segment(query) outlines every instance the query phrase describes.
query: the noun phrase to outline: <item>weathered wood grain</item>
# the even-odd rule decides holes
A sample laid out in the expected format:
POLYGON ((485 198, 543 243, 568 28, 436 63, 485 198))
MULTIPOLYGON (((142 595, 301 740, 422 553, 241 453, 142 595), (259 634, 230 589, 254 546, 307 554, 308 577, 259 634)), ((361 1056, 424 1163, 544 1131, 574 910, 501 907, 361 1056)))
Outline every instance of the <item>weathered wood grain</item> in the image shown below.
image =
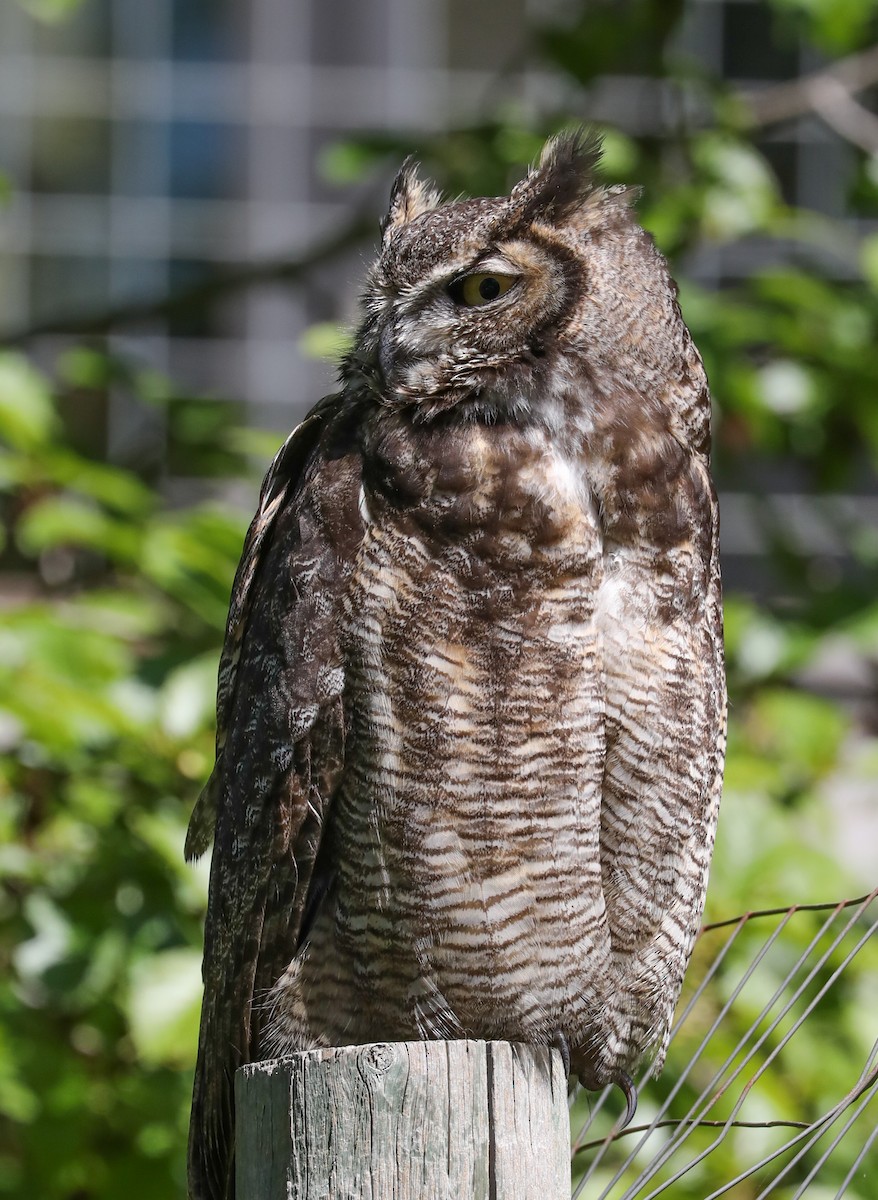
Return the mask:
POLYGON ((237 1144, 237 1200, 567 1200, 570 1194, 569 1127, 566 1080, 559 1053, 548 1049, 502 1042, 429 1042, 385 1043, 311 1051, 243 1067, 236 1076, 237 1144))

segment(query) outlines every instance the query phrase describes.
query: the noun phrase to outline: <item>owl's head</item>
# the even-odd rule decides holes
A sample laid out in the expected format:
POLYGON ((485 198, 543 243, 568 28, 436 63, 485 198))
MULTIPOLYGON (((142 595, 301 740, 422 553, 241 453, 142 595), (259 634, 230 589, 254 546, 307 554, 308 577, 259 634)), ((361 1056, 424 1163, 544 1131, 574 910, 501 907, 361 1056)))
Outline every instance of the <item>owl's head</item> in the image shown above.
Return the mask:
POLYGON ((430 419, 451 409, 494 420, 545 408, 564 390, 612 386, 615 392, 628 376, 648 388, 647 376, 667 376, 669 356, 681 353, 679 309, 664 260, 630 214, 631 189, 599 186, 594 177, 601 147, 597 138, 573 133, 549 141, 538 164, 506 197, 475 199, 443 204, 436 188, 421 180, 413 163, 404 164, 393 185, 380 254, 369 276, 363 301, 364 317, 355 346, 343 368, 344 379, 358 387, 364 385, 386 405, 412 407, 416 418, 430 419))

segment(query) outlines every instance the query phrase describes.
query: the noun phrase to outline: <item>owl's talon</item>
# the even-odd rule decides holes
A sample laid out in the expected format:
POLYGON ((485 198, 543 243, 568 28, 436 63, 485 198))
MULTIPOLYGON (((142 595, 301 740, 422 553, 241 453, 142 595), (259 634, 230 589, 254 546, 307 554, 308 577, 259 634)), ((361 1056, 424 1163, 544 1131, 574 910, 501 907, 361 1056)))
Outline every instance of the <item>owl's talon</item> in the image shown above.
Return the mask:
POLYGON ((560 1051, 563 1063, 565 1076, 569 1078, 571 1071, 571 1056, 569 1044, 565 1035, 561 1030, 556 1030, 553 1036, 552 1042, 552 1046, 560 1051))
POLYGON ((616 1081, 617 1085, 626 1097, 626 1109, 623 1120, 618 1128, 618 1132, 622 1132, 631 1122, 635 1115, 638 1101, 638 1094, 636 1086, 630 1075, 623 1072, 616 1081))

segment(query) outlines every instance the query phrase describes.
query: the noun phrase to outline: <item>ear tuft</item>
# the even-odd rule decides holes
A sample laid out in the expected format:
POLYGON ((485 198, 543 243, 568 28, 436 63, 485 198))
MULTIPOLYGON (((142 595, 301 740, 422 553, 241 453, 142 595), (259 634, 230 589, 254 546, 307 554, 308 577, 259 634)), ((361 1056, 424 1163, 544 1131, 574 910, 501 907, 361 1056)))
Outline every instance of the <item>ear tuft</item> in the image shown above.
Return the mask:
POLYGON ((413 157, 408 157, 398 172, 391 188, 388 212, 381 224, 381 231, 386 241, 394 230, 438 206, 441 201, 441 194, 435 186, 420 179, 418 172, 418 166, 413 157))
POLYGON ((546 143, 537 166, 513 189, 510 199, 510 206, 516 220, 523 222, 538 220, 558 222, 566 218, 595 188, 595 172, 601 157, 601 138, 599 132, 579 130, 554 136, 546 143))

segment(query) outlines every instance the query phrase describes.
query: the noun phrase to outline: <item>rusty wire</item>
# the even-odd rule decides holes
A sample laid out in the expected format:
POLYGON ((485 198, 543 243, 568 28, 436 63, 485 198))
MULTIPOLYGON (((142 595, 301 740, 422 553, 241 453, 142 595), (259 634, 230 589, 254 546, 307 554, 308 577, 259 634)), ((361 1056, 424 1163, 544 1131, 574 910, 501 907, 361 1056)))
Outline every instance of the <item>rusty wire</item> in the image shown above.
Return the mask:
MULTIPOLYGON (((575 1132, 572 1147, 575 1179, 574 1200, 651 1200, 663 1194, 713 1200, 732 1194, 759 1200, 771 1196, 799 1200, 816 1183, 824 1196, 844 1197, 867 1168, 878 1133, 878 966, 862 967, 861 953, 870 942, 878 946, 878 887, 869 895, 839 902, 750 912, 702 928, 689 976, 699 981, 684 1001, 671 1035, 667 1086, 647 1085, 648 1067, 640 1081, 641 1111, 647 1110, 651 1120, 618 1133, 609 1111, 619 1102, 609 1087, 591 1102, 588 1117, 575 1132), (798 1061, 788 1046, 812 1022, 824 1020, 842 980, 849 986, 871 988, 872 1002, 865 1008, 872 1028, 862 1031, 872 1043, 861 1064, 851 1063, 847 1090, 815 1111, 764 1116, 765 1107, 777 1107, 777 1096, 793 1099, 798 1061), (700 1176, 699 1167, 719 1151, 735 1131, 734 1168, 726 1162, 727 1180, 715 1168, 700 1176), (731 1046, 722 1045, 729 1028, 742 1030, 731 1046), (772 1142, 767 1152, 752 1139, 760 1136, 772 1142), (753 1103, 761 1085, 769 1095, 753 1103)), ((864 1191, 849 1194, 871 1198, 878 1193, 878 1160, 864 1191)), ((840 1053, 830 1046, 827 1056, 840 1053)))

